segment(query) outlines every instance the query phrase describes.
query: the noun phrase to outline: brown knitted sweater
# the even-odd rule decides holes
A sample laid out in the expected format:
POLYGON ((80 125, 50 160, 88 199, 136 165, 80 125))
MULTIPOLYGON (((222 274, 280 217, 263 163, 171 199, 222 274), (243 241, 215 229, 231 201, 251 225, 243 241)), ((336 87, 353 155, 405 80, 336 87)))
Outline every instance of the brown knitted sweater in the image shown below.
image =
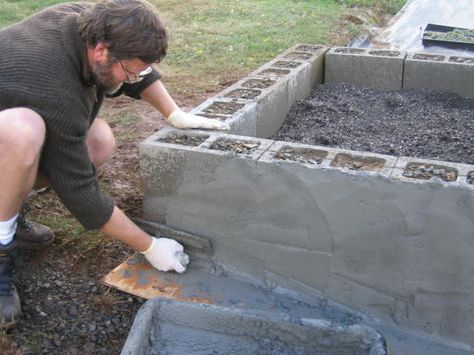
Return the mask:
MULTIPOLYGON (((18 23, 0 30, 0 110, 17 107, 25 107, 33 110, 43 117, 47 128, 46 139, 41 156, 40 169, 48 179, 51 186, 74 216, 88 229, 96 229, 105 224, 111 216, 114 204, 112 199, 101 192, 98 184, 96 171, 89 157, 85 141, 88 129, 95 118, 104 98, 104 91, 94 85, 88 66, 86 54, 86 45, 78 34, 77 18, 80 12, 92 5, 87 3, 70 3, 50 7, 18 23)), ((123 91, 129 96, 138 98, 141 91, 160 77, 158 72, 154 71, 139 83, 132 85, 123 85, 123 91)))

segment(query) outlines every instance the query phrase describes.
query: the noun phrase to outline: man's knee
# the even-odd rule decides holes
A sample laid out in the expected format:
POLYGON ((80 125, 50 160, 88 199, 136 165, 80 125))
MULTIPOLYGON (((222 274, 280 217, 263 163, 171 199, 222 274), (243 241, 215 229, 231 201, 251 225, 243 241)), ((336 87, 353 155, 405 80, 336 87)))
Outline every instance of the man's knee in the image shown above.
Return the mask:
POLYGON ((104 121, 100 119, 96 119, 90 128, 88 132, 86 142, 88 149, 89 154, 92 161, 97 168, 103 165, 113 152, 116 144, 114 135, 109 125, 104 121))
POLYGON ((0 143, 3 149, 8 149, 20 153, 26 153, 30 155, 32 159, 35 159, 41 150, 45 139, 46 129, 44 121, 40 115, 31 109, 25 108, 15 108, 1 111, 0 112, 0 124, 2 128, 0 131, 0 143))

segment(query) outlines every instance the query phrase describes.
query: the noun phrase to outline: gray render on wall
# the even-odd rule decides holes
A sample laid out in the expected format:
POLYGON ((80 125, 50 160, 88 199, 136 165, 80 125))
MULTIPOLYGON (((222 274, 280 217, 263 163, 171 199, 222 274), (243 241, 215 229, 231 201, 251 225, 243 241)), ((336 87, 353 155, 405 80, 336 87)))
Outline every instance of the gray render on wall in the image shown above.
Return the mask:
POLYGON ((185 153, 180 149, 154 148, 152 144, 142 146, 141 158, 145 181, 145 219, 164 223, 174 228, 211 238, 215 261, 252 275, 270 286, 274 281, 272 275, 277 275, 279 285, 292 289, 301 284, 311 287, 316 295, 321 295, 357 310, 378 316, 388 322, 473 346, 474 322, 474 262, 474 190, 468 186, 441 182, 414 183, 390 178, 378 173, 351 173, 337 169, 315 168, 296 163, 254 158, 242 158, 234 154, 195 148, 185 153))
MULTIPOLYGON (((234 271, 249 275, 270 287, 281 287, 329 299, 379 319, 384 323, 437 338, 446 343, 468 350, 474 350, 474 212, 474 185, 466 183, 467 172, 474 171, 473 166, 443 162, 427 162, 455 168, 460 173, 456 181, 448 183, 434 179, 424 181, 403 177, 403 168, 415 159, 383 156, 387 164, 378 172, 356 172, 330 167, 331 161, 339 150, 325 147, 329 154, 320 166, 275 160, 273 154, 284 145, 309 148, 298 144, 277 142, 251 137, 224 135, 219 132, 184 131, 188 134, 206 134, 209 139, 196 148, 164 143, 157 140, 174 130, 165 128, 140 145, 144 187, 144 207, 147 220, 208 238, 212 241, 215 261, 234 271), (259 148, 247 157, 209 149, 210 142, 220 137, 248 139, 260 142, 259 148)), ((254 137, 258 131, 272 132, 275 127, 264 114, 274 105, 280 110, 289 110, 289 77, 279 79, 273 89, 262 90, 262 100, 248 101, 243 109, 230 116, 228 121, 234 134, 243 134, 247 116, 254 137), (271 90, 285 88, 275 95, 271 90)), ((312 76, 319 79, 323 70, 325 50, 309 58, 312 76)), ((468 75, 458 79, 459 86, 472 89, 472 63, 462 66, 468 75)), ((431 67, 431 60, 421 60, 416 65, 431 67)), ((194 111, 223 98, 218 97, 208 101, 194 111)), ((409 82, 410 71, 404 71, 405 79, 395 79, 409 82)), ((297 53, 296 46, 284 53, 297 53)), ((357 152, 358 155, 375 156, 375 154, 357 152)), ((332 56, 325 55, 326 66, 332 56)), ((241 81, 228 89, 239 88, 241 81)), ((258 69, 250 77, 257 77, 258 69)), ((297 80, 290 85, 297 86, 297 80)))

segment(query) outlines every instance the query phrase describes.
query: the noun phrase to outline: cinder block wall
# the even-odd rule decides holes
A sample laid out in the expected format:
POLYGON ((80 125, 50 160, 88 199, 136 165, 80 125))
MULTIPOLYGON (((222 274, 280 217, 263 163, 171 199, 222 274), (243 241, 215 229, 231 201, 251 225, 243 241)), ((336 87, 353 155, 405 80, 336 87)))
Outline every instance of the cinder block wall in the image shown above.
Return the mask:
POLYGON ((425 88, 434 90, 455 92, 461 96, 468 98, 474 98, 474 57, 462 56, 447 56, 439 54, 417 53, 412 53, 406 57, 405 63, 403 89, 420 88, 425 88))
POLYGON ((383 160, 383 165, 375 172, 352 171, 331 166, 335 156, 343 151, 319 147, 329 153, 320 164, 306 164, 275 159, 275 154, 284 146, 311 149, 306 146, 250 138, 261 145, 248 156, 208 149, 216 139, 243 139, 238 136, 211 134, 206 142, 193 148, 159 142, 159 137, 168 131, 161 131, 141 145, 141 159, 145 182, 145 219, 211 238, 215 252, 215 260, 229 267, 251 275, 270 286, 275 284, 294 289, 300 287, 366 313, 414 330, 457 341, 474 346, 474 312, 472 303, 474 292, 474 186, 466 184, 464 172, 474 170, 473 166, 450 164, 459 174, 456 182, 427 181, 405 178, 398 172, 402 169, 395 157, 369 155, 383 160))
MULTIPOLYGON (((226 120, 238 136, 222 135, 218 132, 209 132, 162 130, 141 144, 141 160, 144 177, 146 219, 209 238, 213 241, 216 261, 245 274, 251 275, 269 286, 280 286, 328 298, 381 319, 385 322, 460 344, 474 350, 474 188, 474 166, 424 161, 318 147, 297 145, 252 138, 256 136, 268 136, 278 129, 293 102, 309 93, 310 86, 323 82, 324 54, 329 48, 312 45, 297 45, 217 96, 196 108, 193 112, 226 120), (405 177, 403 173, 409 165, 417 162, 456 170, 455 182, 445 182, 435 178, 427 181, 405 177), (327 154, 320 164, 298 163, 275 159, 275 154, 286 146, 301 149, 324 150, 327 154), (332 166, 340 153, 384 162, 376 171, 354 171, 332 166), (246 155, 210 149, 217 139, 239 139, 261 145, 246 155), (165 143, 161 138, 172 134, 201 135, 205 141, 194 146, 165 143), (227 103, 224 112, 219 112, 221 103, 227 103)), ((458 65, 451 70, 472 73, 473 57, 462 59, 462 70, 458 65)), ((405 71, 394 76, 397 87, 415 80, 405 71)), ((463 80, 459 86, 450 88, 466 97, 463 80)), ((398 67, 399 57, 389 54, 386 63, 395 60, 398 67)), ((431 65, 430 58, 418 61, 415 65, 431 65)), ((374 61, 368 54, 359 60, 374 61)), ((354 84, 369 86, 372 81, 368 81, 354 84)), ((420 81, 419 87, 434 88, 420 81)), ((472 91, 472 81, 467 86, 472 91)))
POLYGON ((325 83, 342 82, 358 85, 378 90, 394 91, 402 89, 404 60, 407 53, 403 51, 375 50, 359 48, 335 47, 329 50, 326 54, 325 77, 325 83))

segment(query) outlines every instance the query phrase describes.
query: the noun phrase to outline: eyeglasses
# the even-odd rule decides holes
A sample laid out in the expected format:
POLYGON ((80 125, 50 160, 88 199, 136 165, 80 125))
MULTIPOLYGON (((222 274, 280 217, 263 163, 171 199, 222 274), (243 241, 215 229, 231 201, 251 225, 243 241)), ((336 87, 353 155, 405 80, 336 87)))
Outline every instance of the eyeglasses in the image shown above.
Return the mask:
POLYGON ((127 70, 123 64, 121 60, 118 60, 124 72, 127 79, 126 82, 130 84, 138 83, 139 82, 143 80, 146 75, 152 72, 152 68, 151 66, 144 70, 136 74, 133 73, 127 70), (132 76, 129 76, 128 73, 132 73, 132 76))

